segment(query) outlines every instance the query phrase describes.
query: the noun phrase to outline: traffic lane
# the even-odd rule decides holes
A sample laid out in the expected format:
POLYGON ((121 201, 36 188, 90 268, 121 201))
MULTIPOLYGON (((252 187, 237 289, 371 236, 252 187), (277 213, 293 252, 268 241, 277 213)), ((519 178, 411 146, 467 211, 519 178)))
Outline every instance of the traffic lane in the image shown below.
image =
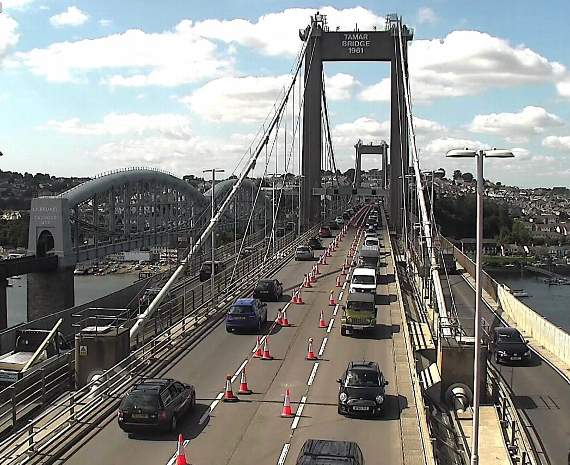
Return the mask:
MULTIPOLYGON (((256 334, 236 335, 226 333, 224 323, 218 325, 206 338, 201 341, 164 376, 195 384, 198 400, 197 413, 200 417, 223 388, 226 374, 233 374, 250 353, 256 342, 256 334)), ((70 458, 67 463, 111 463, 120 462, 129 457, 142 463, 154 463, 170 456, 172 447, 171 441, 176 439, 170 434, 145 435, 138 437, 146 440, 137 440, 135 449, 131 450, 133 443, 119 428, 116 421, 112 421, 97 435, 70 458)), ((297 287, 299 277, 308 272, 315 263, 292 261, 275 275, 287 287, 297 287)), ((181 430, 190 436, 194 437, 202 431, 200 425, 196 426, 196 415, 191 415, 181 423, 181 430)), ((268 306, 268 318, 276 317, 276 309, 282 305, 273 303, 268 306)))
POLYGON ((382 457, 382 462, 393 464, 402 464, 399 416, 399 404, 406 405, 406 399, 398 398, 391 334, 392 325, 387 306, 381 306, 377 320, 377 327, 373 334, 359 337, 342 337, 338 326, 329 336, 326 351, 326 360, 321 362, 313 385, 309 393, 308 400, 298 427, 293 436, 285 464, 294 464, 304 442, 308 439, 325 439, 354 441, 358 443, 367 461, 373 461, 377 457, 382 457), (390 384, 386 388, 385 410, 380 418, 352 418, 339 415, 337 411, 338 389, 337 379, 341 377, 349 361, 368 360, 377 362, 390 384))
MULTIPOLYGON (((570 440, 570 385, 549 364, 542 360, 534 352, 531 362, 526 365, 498 365, 492 360, 513 392, 515 405, 527 415, 540 439, 552 464, 564 463, 567 458, 570 440)), ((463 301, 475 301, 475 292, 461 276, 453 276, 453 288, 463 301)), ((486 304, 480 308, 484 319, 494 327, 502 324, 486 304)), ((474 309, 472 305, 463 309, 463 315, 469 319, 465 321, 474 320, 474 309)), ((473 323, 469 326, 470 334, 474 334, 473 323)))

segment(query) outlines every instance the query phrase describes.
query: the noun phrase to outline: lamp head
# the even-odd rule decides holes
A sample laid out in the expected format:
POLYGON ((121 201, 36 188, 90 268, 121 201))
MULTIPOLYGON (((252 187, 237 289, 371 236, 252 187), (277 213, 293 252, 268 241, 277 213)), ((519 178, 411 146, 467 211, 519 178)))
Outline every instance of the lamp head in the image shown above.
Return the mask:
POLYGON ((477 152, 468 148, 463 148, 465 149, 453 149, 449 150, 446 154, 446 157, 451 158, 470 158, 475 157, 477 156, 477 152))

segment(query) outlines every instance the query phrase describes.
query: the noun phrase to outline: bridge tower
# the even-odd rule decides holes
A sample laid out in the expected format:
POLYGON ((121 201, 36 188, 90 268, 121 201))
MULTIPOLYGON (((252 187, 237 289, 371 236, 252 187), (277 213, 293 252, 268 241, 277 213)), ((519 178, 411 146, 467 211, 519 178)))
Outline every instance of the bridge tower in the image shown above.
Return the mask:
POLYGON ((383 140, 378 144, 374 144, 364 145, 360 139, 356 145, 355 143, 355 172, 354 187, 356 188, 360 187, 362 170, 361 167, 361 159, 363 154, 380 154, 382 157, 382 177, 381 188, 386 190, 387 184, 387 175, 388 165, 387 161, 388 153, 388 144, 383 140))
POLYGON ((304 59, 305 69, 305 89, 303 115, 302 158, 302 174, 304 178, 302 192, 302 207, 303 223, 306 227, 319 221, 319 198, 314 193, 314 189, 319 188, 321 183, 320 173, 321 159, 321 100, 323 68, 323 61, 372 61, 391 62, 391 119, 390 142, 390 166, 388 179, 391 224, 397 232, 401 229, 403 210, 403 197, 405 178, 401 175, 408 172, 409 162, 408 158, 407 115, 404 100, 404 73, 408 74, 407 59, 407 44, 413 37, 413 31, 401 23, 401 19, 394 15, 388 15, 385 30, 361 31, 357 28, 353 31, 330 31, 325 16, 318 13, 311 18, 311 24, 299 32, 300 39, 307 42, 304 59), (402 53, 405 64, 401 65, 398 29, 401 25, 402 31, 402 53))

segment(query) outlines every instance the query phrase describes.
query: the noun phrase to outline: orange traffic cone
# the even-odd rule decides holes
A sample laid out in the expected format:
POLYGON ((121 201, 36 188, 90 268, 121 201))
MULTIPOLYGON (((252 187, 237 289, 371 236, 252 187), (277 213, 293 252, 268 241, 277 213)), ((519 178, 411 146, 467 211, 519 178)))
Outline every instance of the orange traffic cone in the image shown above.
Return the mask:
POLYGON ((313 350, 312 344, 313 342, 313 338, 309 338, 308 341, 308 352, 306 356, 306 360, 317 360, 317 356, 315 354, 313 350))
POLYGON ((282 321, 281 326, 284 327, 289 327, 290 325, 290 324, 287 317, 286 309, 285 307, 282 313, 282 321))
POLYGON ((282 409, 281 417, 289 418, 294 416, 291 406, 290 401, 290 392, 288 388, 287 388, 285 392, 283 408, 282 409))
POLYGON ((296 304, 300 305, 304 304, 304 302, 302 298, 302 286, 301 286, 298 291, 297 296, 297 300, 296 304))
POLYGON ((278 310, 278 315, 276 320, 276 324, 280 325, 281 327, 283 324, 283 322, 281 310, 278 310))
POLYGON ((265 360, 273 360, 273 358, 270 354, 269 347, 269 338, 270 337, 266 336, 264 341, 262 358, 260 359, 265 360))
POLYGON ((250 390, 247 383, 246 372, 246 367, 244 367, 241 374, 240 384, 238 392, 238 394, 243 395, 248 395, 252 393, 252 390, 250 390))
POLYGON ((335 306, 336 304, 334 296, 334 291, 335 290, 331 289, 329 297, 329 306, 335 306))
POLYGON ((319 324, 319 328, 326 328, 327 326, 327 325, 324 318, 323 311, 321 308, 320 315, 319 324))
POLYGON ((226 378, 226 385, 223 399, 223 402, 236 402, 239 400, 237 396, 235 396, 232 389, 231 380, 231 375, 227 375, 226 378))
POLYGON ((317 280, 316 276, 314 272, 314 266, 313 268, 309 274, 309 280, 310 284, 313 284, 317 282, 317 280))
POLYGON ((320 262, 318 260, 317 263, 315 265, 314 270, 315 268, 314 274, 316 275, 320 274, 319 265, 320 262))
POLYGON ((257 358, 261 358, 263 354, 261 345, 261 341, 260 336, 257 336, 256 348, 253 357, 257 358))
POLYGON ((188 465, 185 454, 185 449, 184 440, 182 434, 179 434, 177 448, 175 465, 188 465))
POLYGON ((311 281, 307 274, 305 277, 303 287, 307 288, 311 288, 311 281))
POLYGON ((336 287, 341 287, 341 279, 340 275, 337 275, 336 280, 336 287))
POLYGON ((343 262, 341 274, 344 275, 348 274, 346 272, 346 270, 345 265, 343 262))
POLYGON ((298 304, 298 292, 294 292, 292 296, 291 301, 292 304, 298 304))
POLYGON ((327 265, 327 260, 326 262, 327 255, 326 251, 322 256, 322 263, 323 265, 327 265))

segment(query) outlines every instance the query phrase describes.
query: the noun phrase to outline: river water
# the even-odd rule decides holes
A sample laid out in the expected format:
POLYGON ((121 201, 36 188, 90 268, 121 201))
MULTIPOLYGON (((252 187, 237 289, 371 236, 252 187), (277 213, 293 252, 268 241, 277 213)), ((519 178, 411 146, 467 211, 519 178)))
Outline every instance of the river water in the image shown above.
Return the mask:
MULTIPOLYGON (((138 279, 138 271, 132 273, 110 274, 97 276, 93 275, 80 275, 74 276, 75 300, 75 305, 79 305, 93 300, 128 286, 138 279)), ((26 321, 27 311, 27 279, 25 274, 19 279, 8 278, 13 287, 7 287, 8 319, 8 326, 12 326, 26 321)))
POLYGON ((549 285, 544 282, 545 276, 525 271, 522 273, 519 271, 496 271, 494 270, 490 272, 491 276, 501 283, 505 284, 512 289, 524 289, 530 296, 525 298, 520 298, 521 301, 554 324, 570 334, 570 285, 549 285))

